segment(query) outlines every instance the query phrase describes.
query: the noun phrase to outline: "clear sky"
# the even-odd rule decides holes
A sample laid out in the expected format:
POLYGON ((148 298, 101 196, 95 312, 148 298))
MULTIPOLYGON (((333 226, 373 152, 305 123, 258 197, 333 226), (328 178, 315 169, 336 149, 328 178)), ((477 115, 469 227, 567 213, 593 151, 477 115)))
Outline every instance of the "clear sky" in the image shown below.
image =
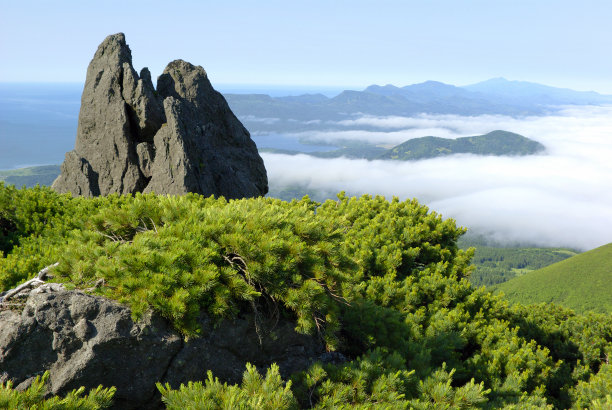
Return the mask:
POLYGON ((612 1, 520 0, 299 0, 117 1, 66 1, 0 0, 0 82, 83 82, 89 62, 99 44, 109 33, 124 32, 131 48, 136 70, 148 65, 155 78, 170 60, 181 58, 204 67, 214 84, 265 84, 364 87, 373 83, 404 85, 430 80, 463 85, 501 76, 514 80, 532 81, 555 86, 612 93, 612 1))

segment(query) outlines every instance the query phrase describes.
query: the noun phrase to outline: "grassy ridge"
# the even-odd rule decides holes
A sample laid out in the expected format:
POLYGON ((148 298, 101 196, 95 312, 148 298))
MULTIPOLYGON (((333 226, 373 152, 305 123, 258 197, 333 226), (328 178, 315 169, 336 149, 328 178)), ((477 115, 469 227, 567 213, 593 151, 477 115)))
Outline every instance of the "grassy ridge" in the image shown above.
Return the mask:
POLYGON ((525 304, 543 302, 553 302, 580 312, 593 311, 605 313, 612 313, 612 243, 611 243, 546 267, 511 280, 496 287, 496 290, 504 292, 510 301, 525 304))

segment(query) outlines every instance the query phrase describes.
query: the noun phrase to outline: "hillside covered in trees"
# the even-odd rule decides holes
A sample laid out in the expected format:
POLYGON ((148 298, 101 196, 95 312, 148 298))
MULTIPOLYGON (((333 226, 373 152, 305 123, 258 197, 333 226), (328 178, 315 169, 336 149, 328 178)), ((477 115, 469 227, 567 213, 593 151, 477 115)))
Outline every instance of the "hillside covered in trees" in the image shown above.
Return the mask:
MULTIPOLYGON (((337 200, 315 203, 307 198, 290 202, 267 198, 228 201, 191 194, 182 197, 146 195, 76 198, 58 194, 47 188, 18 189, 0 184, 0 293, 34 277, 41 268, 60 262, 51 272, 53 281, 128 305, 136 321, 153 310, 185 338, 201 337, 196 318, 203 312, 219 322, 248 313, 292 319, 297 332, 316 338, 340 359, 332 363, 314 362, 306 369, 283 378, 275 364, 263 370, 246 363, 241 384, 228 384, 201 368, 201 381, 179 387, 160 383, 157 387, 167 408, 437 408, 578 408, 611 406, 612 366, 608 361, 612 350, 612 315, 590 313, 583 315, 554 305, 510 306, 505 299, 469 284, 471 251, 460 250, 456 242, 466 230, 416 202, 365 196, 353 199, 339 193, 337 200)), ((64 398, 49 398, 49 408, 98 408, 108 406, 114 394, 126 386, 87 386, 92 392, 74 391, 64 398)), ((48 374, 40 377, 24 392, 17 392, 11 382, 1 382, 0 407, 27 407, 41 402, 48 374)))
POLYGON ((521 244, 507 245, 500 244, 480 236, 468 234, 460 238, 458 242, 459 247, 463 249, 474 248, 474 254, 472 261, 473 270, 468 278, 474 287, 484 286, 489 287, 508 281, 514 278, 564 260, 578 254, 577 250, 565 248, 551 248, 529 247, 521 244))
POLYGON ((496 290, 504 292, 509 300, 513 302, 523 303, 552 302, 573 309, 578 312, 585 312, 591 310, 598 312, 608 313, 612 312, 612 244, 608 244, 534 271, 501 284, 495 287, 496 290))
POLYGON ((453 139, 443 138, 430 136, 412 139, 394 147, 381 155, 380 159, 407 160, 414 160, 432 158, 440 156, 464 153, 479 155, 528 155, 540 152, 545 149, 541 143, 512 132, 497 130, 483 135, 453 139))
MULTIPOLYGON (((292 155, 303 154, 321 158, 336 158, 340 157, 373 160, 391 160, 410 161, 427 159, 456 154, 469 154, 487 156, 517 156, 532 155, 543 152, 546 148, 541 143, 518 134, 506 131, 496 130, 483 135, 456 138, 456 139, 431 136, 413 138, 390 148, 384 148, 374 143, 346 140, 334 142, 335 145, 341 146, 341 148, 323 151, 312 150, 305 152, 298 150, 292 150, 273 148, 263 148, 261 152, 268 152, 292 155)), ((305 142, 316 143, 316 139, 312 141, 305 140, 305 142)))

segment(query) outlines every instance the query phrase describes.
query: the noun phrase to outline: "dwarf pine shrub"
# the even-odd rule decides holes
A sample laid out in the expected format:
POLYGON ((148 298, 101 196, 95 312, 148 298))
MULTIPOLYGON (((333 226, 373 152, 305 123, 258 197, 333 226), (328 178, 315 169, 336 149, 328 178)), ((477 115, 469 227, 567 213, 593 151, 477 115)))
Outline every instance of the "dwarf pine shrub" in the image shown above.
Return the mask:
POLYGON ((0 384, 0 409, 21 409, 44 410, 71 410, 75 409, 84 410, 94 410, 108 408, 113 404, 112 400, 116 390, 114 387, 108 388, 98 387, 89 391, 86 396, 84 387, 70 391, 64 398, 56 396, 45 399, 47 391, 47 385, 50 374, 46 372, 41 376, 37 376, 30 386, 25 391, 15 391, 10 381, 0 384))
MULTIPOLYGON (((0 293, 32 277, 43 267, 59 261, 54 280, 129 304, 136 320, 151 309, 166 317, 185 336, 198 337, 197 317, 202 311, 217 320, 252 311, 256 318, 276 312, 294 319, 297 331, 324 339, 328 349, 340 351, 347 361, 335 364, 316 363, 284 382, 274 366, 263 376, 250 365, 240 386, 225 385, 210 374, 203 384, 193 383, 174 390, 167 386, 158 386, 168 407, 197 408, 356 408, 605 408, 609 403, 609 358, 612 353, 612 316, 604 314, 580 314, 552 305, 512 306, 502 297, 474 287, 469 282, 471 250, 459 250, 456 240, 466 231, 415 201, 366 196, 351 199, 342 194, 319 205, 308 198, 291 202, 262 198, 228 201, 191 194, 181 197, 146 195, 76 198, 57 194, 47 188, 20 190, 0 185, 0 293)), ((20 400, 7 383, 0 396, 20 400)))

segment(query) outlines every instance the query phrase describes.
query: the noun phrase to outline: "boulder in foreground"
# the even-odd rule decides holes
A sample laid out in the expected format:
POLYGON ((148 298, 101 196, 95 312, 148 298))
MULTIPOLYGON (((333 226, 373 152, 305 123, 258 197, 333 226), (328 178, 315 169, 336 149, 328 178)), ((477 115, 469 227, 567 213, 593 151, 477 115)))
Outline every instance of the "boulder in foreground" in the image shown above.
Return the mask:
POLYGON ((168 383, 175 388, 188 381, 205 379, 207 370, 212 370, 221 380, 232 383, 240 382, 247 361, 263 369, 276 362, 284 378, 296 371, 304 370, 313 362, 326 357, 324 346, 317 338, 296 333, 293 322, 282 318, 276 323, 265 324, 273 327, 273 332, 257 335, 252 315, 246 315, 215 325, 206 314, 200 316, 201 337, 185 341, 166 320, 154 314, 149 314, 137 323, 132 320, 130 309, 111 300, 77 291, 70 291, 55 283, 46 283, 29 292, 21 310, 7 309, 0 303, 0 376, 13 381, 17 389, 26 389, 38 374, 50 370, 50 394, 62 395, 81 386, 91 389, 101 385, 118 387, 114 400, 116 408, 156 408, 162 403, 155 382, 168 383))

